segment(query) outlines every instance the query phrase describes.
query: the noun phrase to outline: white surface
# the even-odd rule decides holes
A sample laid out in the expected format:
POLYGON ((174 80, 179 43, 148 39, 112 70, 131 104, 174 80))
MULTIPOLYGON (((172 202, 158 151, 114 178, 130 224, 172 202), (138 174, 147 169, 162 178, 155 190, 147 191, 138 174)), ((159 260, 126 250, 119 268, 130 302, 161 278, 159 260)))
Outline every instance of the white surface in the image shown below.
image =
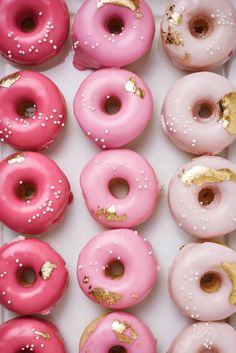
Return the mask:
MULTIPOLYGON (((159 35, 159 20, 167 4, 167 0, 149 0, 157 20, 157 28, 156 35, 150 55, 129 68, 143 78, 151 88, 155 102, 155 110, 152 123, 140 138, 128 146, 147 158, 153 166, 160 180, 165 186, 156 211, 152 217, 138 229, 151 242, 157 253, 161 266, 161 270, 156 288, 144 302, 129 310, 149 325, 158 341, 158 353, 165 353, 173 337, 189 322, 178 311, 169 298, 167 290, 167 279, 168 267, 181 246, 190 240, 190 237, 178 228, 170 215, 167 204, 167 192, 168 182, 178 167, 189 160, 192 156, 178 150, 165 136, 161 130, 159 120, 159 114, 165 94, 174 81, 182 76, 183 72, 173 67, 162 47, 159 35)), ((98 150, 86 137, 80 129, 73 115, 72 102, 77 89, 84 78, 88 75, 89 71, 81 72, 76 70, 72 65, 73 53, 69 39, 66 48, 60 56, 47 64, 32 69, 47 75, 59 86, 66 98, 68 109, 68 123, 65 130, 53 146, 45 153, 56 161, 64 171, 70 180, 74 196, 74 202, 69 208, 63 223, 41 238, 51 244, 66 260, 70 275, 70 285, 62 300, 47 318, 53 321, 59 328, 65 340, 68 353, 77 352, 79 339, 86 325, 100 313, 103 309, 89 300, 81 291, 77 282, 76 273, 77 258, 81 249, 92 236, 103 229, 90 216, 83 201, 79 183, 79 176, 83 167, 98 150)), ((18 65, 14 65, 0 58, 0 77, 23 68, 18 65)), ((217 72, 228 74, 232 81, 236 84, 236 60, 217 72)), ((14 239, 15 233, 1 225, 1 243, 14 239)), ((83 0, 68 0, 72 18, 83 0)), ((232 161, 236 163, 236 144, 233 144, 225 154, 232 161)), ((0 145, 1 159, 13 151, 8 145, 0 145)), ((2 318, 3 322, 14 315, 2 308, 2 318)), ((232 235, 229 243, 236 248, 236 241, 232 235)), ((236 317, 229 320, 236 325, 236 317)))

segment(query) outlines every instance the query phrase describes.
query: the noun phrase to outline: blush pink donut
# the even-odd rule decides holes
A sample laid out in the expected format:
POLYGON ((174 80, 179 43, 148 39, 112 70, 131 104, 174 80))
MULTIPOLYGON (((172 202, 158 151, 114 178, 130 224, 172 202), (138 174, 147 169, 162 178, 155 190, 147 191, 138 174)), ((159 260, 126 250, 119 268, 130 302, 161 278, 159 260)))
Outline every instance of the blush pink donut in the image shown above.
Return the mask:
POLYGON ((52 225, 60 222, 70 201, 72 196, 68 180, 62 171, 54 162, 44 155, 34 152, 23 152, 11 155, 0 162, 0 220, 11 229, 19 233, 28 234, 39 234, 47 231, 52 225))
POLYGON ((130 314, 122 312, 114 312, 106 315, 102 315, 91 323, 84 332, 80 340, 79 351, 81 353, 85 353, 90 350, 93 352, 102 353, 112 351, 124 351, 128 353, 136 353, 137 351, 141 353, 157 353, 156 341, 148 327, 136 317, 130 314))
POLYGON ((84 168, 81 174, 80 181, 82 192, 88 209, 92 217, 99 223, 108 228, 130 228, 139 225, 149 218, 155 209, 159 192, 159 185, 154 171, 149 163, 142 157, 131 150, 119 149, 101 152, 94 157, 90 161, 84 168), (110 192, 109 187, 112 183, 118 180, 128 184, 129 191, 126 197, 122 199, 116 197, 110 192))
POLYGON ((68 273, 65 267, 65 262, 61 256, 51 248, 49 244, 37 239, 27 239, 20 237, 15 240, 4 245, 0 249, 0 304, 7 309, 25 315, 40 314, 49 314, 52 308, 62 296, 68 284, 68 273), (26 275, 31 271, 33 278, 27 280, 26 275))
POLYGON ((65 124, 67 112, 64 97, 55 84, 48 78, 38 73, 30 71, 20 71, 7 76, 0 80, 0 141, 8 143, 17 149, 36 150, 47 148, 55 139, 65 124))
POLYGON ((76 15, 73 25, 72 34, 73 45, 75 50, 74 65, 78 69, 83 70, 89 68, 99 69, 103 67, 122 67, 132 63, 144 55, 150 50, 154 36, 155 28, 154 16, 149 6, 145 0, 85 0, 76 15))
POLYGON ((79 255, 77 270, 77 274, 80 286, 84 293, 91 299, 105 307, 116 309, 123 309, 135 305, 144 299, 151 291, 156 281, 159 267, 151 245, 136 232, 126 229, 121 229, 107 231, 99 234, 90 240, 79 255), (142 275, 142 281, 139 281, 140 272, 142 275), (115 267, 120 265, 120 269, 115 267), (133 250, 135 247, 135 255, 133 250))
POLYGON ((116 69, 102 69, 91 74, 81 85, 74 99, 74 112, 77 120, 80 126, 88 137, 101 149, 108 149, 120 147, 128 143, 133 140, 141 134, 150 121, 153 113, 153 101, 151 93, 146 84, 136 75, 126 70, 116 69))
POLYGON ((236 344, 236 333, 233 327, 228 324, 224 322, 212 322, 210 323, 204 322, 200 323, 197 323, 187 327, 174 339, 167 353, 195 353, 204 352, 221 353, 225 352, 230 353, 234 353, 236 344))
POLYGON ((228 61, 233 55, 236 45, 236 11, 230 0, 217 0, 211 1, 197 0, 174 0, 169 5, 163 17, 161 25, 161 34, 163 45, 172 61, 178 68, 190 71, 209 70, 215 69, 228 61))
POLYGON ((21 317, 10 320, 6 322, 0 326, 0 351, 10 353, 22 352, 43 353, 66 353, 64 342, 56 326, 49 322, 44 320, 27 317, 21 317))
POLYGON ((236 96, 236 88, 225 78, 214 73, 205 72, 194 73, 184 77, 179 80, 171 87, 166 96, 163 104, 161 117, 163 130, 170 139, 181 149, 188 152, 199 155, 206 154, 213 155, 220 152, 234 141, 236 137, 236 130, 233 125, 234 118, 231 107, 236 96), (223 105, 227 100, 228 106, 224 110, 223 105), (230 112, 225 111, 229 108, 230 112), (225 118, 227 113, 228 120, 225 118))
POLYGON ((1 0, 0 5, 0 31, 1 35, 0 52, 3 56, 9 60, 25 65, 32 65, 39 64, 55 56, 61 49, 68 36, 69 30, 69 13, 65 0, 39 0, 35 1, 25 0, 1 0))
POLYGON ((180 168, 170 182, 168 195, 169 201, 169 208, 177 224, 187 232, 200 238, 205 239, 217 236, 222 236, 235 230, 236 228, 236 200, 235 196, 236 188, 236 168, 232 163, 225 159, 218 157, 204 156, 195 159, 180 168))
POLYGON ((225 319, 236 312, 236 299, 235 295, 236 285, 236 278, 235 274, 236 264, 236 252, 226 246, 215 243, 205 242, 207 243, 192 243, 184 247, 178 254, 172 264, 169 273, 169 291, 171 298, 184 315, 200 321, 216 321, 225 319))

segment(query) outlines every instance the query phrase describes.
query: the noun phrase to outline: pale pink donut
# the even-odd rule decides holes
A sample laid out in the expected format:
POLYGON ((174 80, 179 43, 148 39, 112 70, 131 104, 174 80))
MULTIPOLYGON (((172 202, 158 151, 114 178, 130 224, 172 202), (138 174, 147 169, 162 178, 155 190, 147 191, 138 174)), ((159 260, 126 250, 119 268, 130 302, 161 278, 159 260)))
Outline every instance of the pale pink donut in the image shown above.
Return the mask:
POLYGON ((4 245, 0 249, 0 304, 6 308, 20 314, 29 315, 42 313, 43 314, 49 314, 52 308, 63 295, 68 283, 68 273, 65 267, 65 262, 61 256, 55 251, 47 243, 37 239, 27 239, 20 237, 15 240, 4 245), (27 282, 21 283, 24 278, 17 278, 20 276, 24 276, 23 273, 25 269, 33 271, 35 279, 31 285, 27 282), (18 272, 21 271, 22 275, 18 272))
POLYGON ((200 321, 215 321, 222 320, 233 314, 236 310, 236 299, 235 297, 236 283, 235 271, 236 267, 236 255, 235 251, 225 246, 215 243, 192 243, 181 249, 172 264, 169 273, 169 291, 171 298, 184 315, 200 321), (206 284, 208 286, 206 291, 206 284))
POLYGON ((53 2, 48 0, 39 0, 35 1, 27 0, 1 0, 0 5, 0 31, 1 35, 0 52, 4 57, 19 64, 30 65, 40 64, 54 56, 59 52, 68 36, 69 30, 69 13, 65 0, 53 0, 53 2))
POLYGON ((155 209, 159 192, 159 185, 154 171, 149 163, 142 157, 131 150, 119 149, 101 152, 94 157, 90 161, 83 170, 81 174, 80 181, 82 190, 87 207, 92 217, 99 223, 108 228, 129 228, 140 224, 149 218, 155 209), (125 198, 121 199, 114 197, 109 189, 109 184, 116 179, 124 181, 129 185, 129 192, 125 198))
POLYGON ((155 25, 153 13, 145 0, 85 0, 79 10, 76 16, 73 24, 72 35, 73 45, 75 50, 74 65, 78 69, 83 70, 87 68, 93 68, 98 69, 104 67, 122 67, 135 61, 144 55, 150 50, 154 36, 155 30, 155 25), (114 30, 109 29, 113 20, 113 26, 114 30))
POLYGON ((156 281, 159 267, 151 245, 136 232, 126 229, 121 229, 107 231, 99 234, 90 240, 79 255, 77 270, 77 274, 80 286, 86 295, 91 299, 105 307, 116 309, 123 309, 135 305, 144 299, 151 291, 156 281), (110 270, 110 266, 116 263, 123 265, 123 275, 121 270, 115 277, 113 272, 109 273, 105 272, 110 270), (140 272, 142 275, 142 281, 139 281, 140 272), (133 250, 135 247, 135 255, 133 250))
POLYGON ((207 352, 218 353, 235 353, 236 339, 236 333, 233 327, 228 324, 224 322, 212 322, 210 323, 204 322, 200 323, 197 323, 187 327, 174 339, 167 353, 198 353, 202 352, 207 353, 207 352))
POLYGON ((170 183, 168 197, 170 210, 177 224, 187 232, 200 238, 206 239, 211 237, 224 235, 236 229, 236 200, 235 196, 236 190, 236 168, 232 163, 225 159, 218 157, 205 156, 196 158, 179 169, 176 174, 172 179, 170 183))
POLYGON ((141 134, 150 121, 153 113, 153 101, 151 93, 146 84, 136 75, 126 70, 116 69, 102 69, 91 74, 81 85, 74 99, 74 112, 77 120, 86 135, 102 149, 120 147, 133 140, 141 134), (106 102, 109 102, 109 99, 114 101, 121 105, 119 111, 115 114, 110 114, 106 112, 106 102))
POLYGON ((53 161, 39 153, 33 152, 24 152, 11 155, 0 162, 0 220, 11 229, 17 232, 25 234, 39 234, 48 230, 54 224, 60 222, 70 201, 72 196, 69 183, 66 177, 59 167, 53 161))
POLYGON ((161 116, 161 121, 163 129, 166 134, 177 146, 183 150, 197 155, 206 154, 214 155, 220 152, 235 140, 236 136, 236 130, 233 125, 234 116, 231 108, 236 96, 236 88, 225 78, 214 73, 205 72, 194 73, 184 77, 179 80, 171 87, 166 96, 163 104, 161 116), (228 121, 223 110, 231 109, 227 114, 228 121), (201 117, 201 109, 204 109, 203 114, 210 117, 201 117), (226 109, 221 106, 227 101, 228 103, 226 109))
POLYGON ((0 80, 0 141, 8 143, 17 149, 36 150, 47 148, 55 139, 65 124, 66 116, 66 106, 64 98, 62 94, 54 83, 45 76, 35 72, 29 71, 20 71, 7 76, 0 80), (28 110, 24 113, 28 116, 21 115, 21 109, 27 109, 27 104, 30 109, 34 109, 33 106, 35 106, 35 113, 30 113, 28 110))
POLYGON ((86 353, 89 349, 93 352, 102 353, 112 351, 124 351, 128 353, 136 353, 137 351, 141 353, 157 353, 156 341, 148 327, 144 323, 134 316, 130 314, 122 312, 114 312, 106 315, 102 315, 91 323, 84 332, 80 340, 79 351, 81 353, 86 353))
POLYGON ((66 353, 64 342, 56 326, 49 322, 44 320, 27 317, 21 317, 10 320, 6 322, 0 326, 0 351, 10 353, 22 352, 49 353, 66 353))
POLYGON ((227 62, 232 56, 234 52, 236 44, 236 11, 230 0, 216 0, 212 1, 198 0, 174 0, 168 7, 163 17, 161 25, 161 35, 163 44, 169 56, 173 62, 178 68, 191 71, 207 70, 216 68, 227 62))

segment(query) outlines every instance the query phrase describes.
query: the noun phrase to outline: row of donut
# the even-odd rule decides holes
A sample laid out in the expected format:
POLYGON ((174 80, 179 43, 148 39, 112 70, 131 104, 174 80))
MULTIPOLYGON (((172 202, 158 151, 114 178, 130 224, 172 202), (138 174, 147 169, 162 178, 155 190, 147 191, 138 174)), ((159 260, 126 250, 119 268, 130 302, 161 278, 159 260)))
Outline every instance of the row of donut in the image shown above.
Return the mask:
MULTIPOLYGON (((75 52, 74 64, 78 69, 110 67, 122 67, 135 61, 147 53, 151 48, 155 32, 155 23, 152 11, 147 3, 143 0, 85 0, 80 8, 74 20, 72 32, 73 45, 75 52)), ((168 7, 163 17, 161 25, 161 36, 163 44, 174 64, 178 67, 189 70, 196 71, 204 69, 213 69, 222 65, 232 57, 236 44, 236 12, 230 0, 217 0, 213 2, 207 2, 201 1, 201 11, 199 11, 199 2, 194 1, 174 0, 168 7)), ((0 30, 2 38, 0 45, 0 53, 9 60, 22 64, 30 65, 42 63, 54 56, 60 51, 68 36, 69 30, 69 13, 65 0, 54 0, 53 3, 46 0, 38 0, 34 2, 27 0, 2 0, 0 6, 0 30)))

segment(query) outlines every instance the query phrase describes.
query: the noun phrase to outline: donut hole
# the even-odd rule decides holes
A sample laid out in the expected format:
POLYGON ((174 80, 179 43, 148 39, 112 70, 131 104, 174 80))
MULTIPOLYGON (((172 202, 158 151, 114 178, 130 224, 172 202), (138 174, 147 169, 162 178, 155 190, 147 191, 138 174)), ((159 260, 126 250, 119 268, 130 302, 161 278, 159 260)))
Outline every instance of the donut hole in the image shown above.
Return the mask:
POLYGON ((221 198, 219 189, 215 187, 214 188, 211 186, 204 186, 198 193, 198 202, 199 202, 201 206, 208 208, 214 208, 219 205, 220 199, 221 198))
POLYGON ((32 347, 28 347, 24 346, 26 347, 22 347, 15 353, 23 353, 21 352, 26 353, 31 353, 36 351, 34 349, 32 352, 32 347), (25 349, 22 349, 23 348, 25 349))
POLYGON ((219 353, 218 350, 215 349, 211 347, 210 351, 209 349, 204 349, 199 353, 210 353, 208 352, 215 353, 219 353))
POLYGON ((117 346, 119 345, 111 347, 109 351, 107 352, 110 353, 127 353, 127 350, 122 346, 117 346))
POLYGON ((109 189, 110 193, 116 198, 119 199, 123 199, 128 196, 129 190, 129 186, 126 180, 117 178, 118 179, 112 179, 109 184, 109 189))
POLYGON ((207 16, 197 15, 198 16, 194 16, 189 22, 189 28, 190 32, 194 38, 200 39, 204 39, 210 36, 213 30, 213 23, 211 18, 207 16))
POLYGON ((33 286, 36 280, 36 275, 33 269, 25 267, 24 269, 24 267, 18 270, 16 275, 18 283, 23 287, 27 287, 26 288, 33 286))
POLYGON ((125 270, 124 266, 122 262, 118 260, 114 260, 110 262, 106 265, 105 274, 106 276, 114 280, 121 279, 119 278, 123 277, 125 270))
POLYGON ((214 115, 215 110, 215 106, 212 103, 203 101, 196 104, 193 109, 193 113, 194 119, 198 121, 199 122, 204 123, 209 122, 214 115))
POLYGON ((118 35, 123 32, 124 28, 124 23, 121 17, 115 16, 110 18, 109 18, 106 24, 107 31, 113 35, 118 35))
POLYGON ((23 201, 27 201, 31 200, 36 196, 37 192, 37 188, 35 184, 33 182, 29 181, 21 181, 18 187, 17 188, 16 193, 19 200, 23 201))
POLYGON ((107 97, 104 104, 104 110, 107 114, 112 115, 116 114, 120 111, 121 107, 121 102, 119 98, 115 97, 113 97, 107 96, 107 97))
POLYGON ((19 28, 21 32, 25 33, 29 33, 34 31, 36 29, 37 25, 37 16, 35 12, 29 9, 30 10, 27 10, 18 14, 17 21, 18 28, 19 28))
POLYGON ((205 273, 201 278, 200 282, 200 286, 203 291, 207 293, 214 293, 218 291, 221 287, 222 281, 221 277, 218 273, 214 272, 207 272, 209 273, 205 273))
POLYGON ((36 104, 33 101, 29 100, 28 101, 24 101, 19 104, 17 108, 17 112, 20 117, 24 119, 32 118, 35 114, 37 110, 36 104))

